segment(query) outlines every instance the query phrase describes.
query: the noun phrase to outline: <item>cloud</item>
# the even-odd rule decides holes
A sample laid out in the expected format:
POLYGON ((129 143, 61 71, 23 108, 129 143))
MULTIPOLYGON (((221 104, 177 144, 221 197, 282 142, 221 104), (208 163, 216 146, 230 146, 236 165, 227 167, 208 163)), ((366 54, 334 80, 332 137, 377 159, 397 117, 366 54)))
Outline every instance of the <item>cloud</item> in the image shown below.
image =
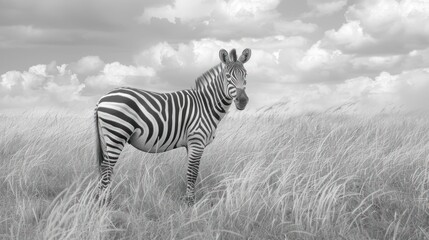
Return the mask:
POLYGON ((349 7, 346 13, 346 22, 337 30, 330 30, 325 33, 325 41, 345 51, 352 53, 376 53, 380 54, 391 53, 404 53, 418 49, 426 48, 429 43, 429 2, 422 0, 403 0, 399 1, 385 0, 365 0, 349 7))
POLYGON ((384 71, 388 69, 401 68, 401 63, 403 62, 404 56, 400 55, 387 55, 385 56, 364 56, 356 57, 350 60, 353 68, 357 71, 360 72, 364 72, 373 71, 377 72, 384 71))
POLYGON ((311 111, 317 111, 340 112, 364 114, 368 113, 410 111, 429 110, 427 103, 429 100, 427 93, 429 90, 429 68, 422 68, 403 72, 399 74, 391 74, 387 72, 382 72, 374 78, 364 77, 353 78, 337 84, 330 84, 320 83, 303 86, 303 85, 293 86, 286 90, 284 99, 275 104, 282 108, 277 110, 283 110, 292 113, 299 113, 311 111))
POLYGON ((401 62, 403 68, 408 69, 417 68, 421 68, 429 66, 429 46, 428 48, 420 50, 414 50, 405 55, 403 55, 403 59, 401 62))
POLYGON ((23 80, 21 72, 17 71, 9 71, 2 75, 1 76, 1 80, 0 84, 2 92, 3 95, 8 94, 12 96, 13 96, 17 95, 21 93, 23 89, 23 85, 21 84, 23 80))
POLYGON ((338 64, 342 60, 342 52, 339 50, 329 51, 321 47, 321 43, 322 42, 318 41, 307 50, 301 61, 297 64, 300 69, 305 70, 309 70, 317 68, 326 67, 331 68, 329 67, 338 64))
POLYGON ((99 72, 104 68, 105 64, 100 58, 99 56, 87 56, 82 58, 76 62, 70 64, 68 67, 72 72, 82 75, 90 75, 95 74, 99 72))
POLYGON ((347 0, 327 0, 323 1, 317 0, 307 0, 307 4, 313 9, 311 11, 303 14, 302 17, 306 18, 311 17, 319 17, 333 14, 342 10, 347 4, 347 0))
POLYGON ((338 82, 361 76, 368 77, 374 77, 382 71, 398 74, 404 71, 427 66, 429 54, 428 50, 429 38, 429 1, 415 1, 403 0, 399 1, 385 0, 378 0, 374 1, 364 0, 349 6, 345 14, 345 23, 338 28, 325 31, 324 36, 309 48, 297 63, 301 81, 310 82, 321 82, 325 81, 338 82))
POLYGON ((279 3, 279 0, 269 0, 265 1, 259 0, 246 1, 240 0, 222 1, 224 0, 208 1, 204 1, 202 0, 190 2, 185 0, 175 0, 172 5, 166 5, 158 7, 154 7, 146 8, 140 18, 141 22, 149 23, 152 18, 164 18, 173 23, 180 21, 185 23, 189 23, 203 20, 208 21, 204 24, 214 20, 209 18, 213 17, 214 18, 218 16, 227 18, 229 22, 236 22, 244 20, 249 20, 252 18, 260 18, 272 14, 279 3))
POLYGON ((83 94, 90 95, 94 95, 104 93, 109 90, 116 87, 125 86, 129 85, 137 87, 150 87, 150 78, 155 76, 155 72, 152 68, 148 67, 140 66, 124 65, 118 62, 113 62, 105 65, 103 69, 100 73, 96 75, 88 76, 84 81, 86 88, 83 94))
POLYGON ((30 67, 28 71, 18 72, 20 71, 10 71, 1 75, 0 88, 2 95, 0 99, 0 106, 4 108, 23 107, 32 107, 45 105, 56 106, 67 106, 83 99, 80 94, 85 85, 78 80, 76 74, 66 70, 65 65, 60 66, 56 66, 56 73, 52 74, 52 69, 49 69, 47 65, 40 64, 30 67))
MULTIPOLYGON (((305 68, 299 71, 322 74, 321 69, 328 69, 341 63, 341 53, 330 52, 317 43, 309 47, 309 51, 299 51, 308 44, 304 38, 276 36, 263 39, 244 39, 226 42, 210 39, 201 40, 175 46, 165 43, 155 45, 136 56, 136 65, 126 65, 116 62, 105 64, 98 56, 87 56, 73 63, 59 65, 55 63, 34 65, 25 71, 9 71, 1 75, 0 88, 0 108, 33 107, 53 107, 83 109, 91 108, 102 94, 115 87, 122 86, 131 86, 164 92, 178 90, 191 87, 195 78, 213 65, 219 63, 217 52, 221 47, 229 49, 234 46, 241 50, 246 46, 253 48, 252 57, 246 65, 249 74, 247 91, 250 99, 249 107, 254 109, 274 102, 283 97, 283 101, 288 103, 281 107, 292 113, 299 113, 307 111, 349 111, 357 113, 373 113, 382 111, 413 110, 428 109, 429 68, 418 68, 395 74, 383 71, 374 77, 361 76, 338 82, 329 83, 323 82, 303 83, 299 72, 290 72, 304 64, 305 68), (86 70, 78 67, 84 62, 92 63, 86 70), (182 78, 189 75, 189 86, 182 78), (302 59, 301 63, 295 59, 302 59), (286 71, 282 67, 290 69, 286 71)), ((360 65, 367 61, 382 65, 396 64, 397 58, 370 58, 357 61, 360 65)), ((410 54, 417 58, 424 55, 424 51, 417 51, 410 54)))
POLYGON ((98 56, 88 56, 82 58, 75 63, 58 65, 54 62, 47 64, 39 64, 31 67, 26 71, 9 71, 1 75, 0 88, 0 108, 27 108, 45 106, 75 108, 77 109, 92 106, 100 96, 115 87, 128 85, 139 87, 150 85, 147 80, 155 75, 154 69, 142 66, 124 65, 118 62, 114 62, 105 64, 98 56))
POLYGON ((48 95, 54 103, 60 103, 58 104, 73 102, 82 98, 80 94, 85 85, 80 83, 76 76, 77 75, 71 75, 70 79, 68 84, 59 84, 58 82, 52 81, 48 81, 44 87, 44 89, 48 95))
POLYGON ((336 48, 325 42, 323 38, 312 45, 308 49, 303 51, 303 54, 298 54, 294 59, 296 62, 296 68, 288 71, 296 76, 299 82, 304 83, 314 83, 318 82, 335 83, 342 82, 347 79, 354 78, 361 76, 366 77, 375 77, 381 72, 385 71, 394 74, 398 74, 404 71, 408 71, 413 69, 427 67, 429 63, 429 48, 418 50, 413 50, 406 54, 390 53, 380 54, 376 53, 370 54, 361 54, 353 53, 336 48))
POLYGON ((170 44, 166 42, 159 43, 143 51, 135 57, 135 61, 138 66, 145 66, 153 68, 157 73, 153 80, 157 85, 157 89, 169 89, 186 88, 192 86, 195 79, 203 72, 219 62, 217 52, 222 48, 228 49, 236 48, 240 51, 245 48, 251 48, 253 52, 251 61, 246 64, 250 76, 272 83, 314 83, 319 82, 338 83, 350 78, 361 76, 374 76, 382 71, 389 71, 396 73, 409 69, 413 69, 413 65, 418 63, 422 68, 429 58, 429 51, 417 51, 408 56, 398 55, 379 55, 361 56, 345 53, 339 49, 331 48, 320 41, 310 45, 308 39, 301 37, 287 37, 282 35, 262 38, 243 38, 235 40, 224 41, 208 38, 190 41, 186 43, 170 44))
POLYGON ((387 72, 382 72, 374 78, 361 78, 363 77, 348 80, 338 86, 336 91, 353 97, 349 98, 353 101, 359 101, 365 105, 361 107, 377 108, 381 109, 392 106, 406 110, 419 110, 423 109, 428 110, 429 108, 426 103, 428 102, 429 98, 427 94, 429 90, 429 81, 426 80, 429 78, 429 68, 424 68, 401 72, 400 74, 391 74, 387 72))
POLYGON ((366 33, 364 31, 361 26, 359 21, 349 21, 348 23, 343 25, 337 30, 330 30, 325 32, 325 37, 335 45, 340 46, 344 49, 349 50, 354 50, 359 49, 372 44, 376 43, 376 41, 373 37, 366 33))
POLYGON ((292 21, 285 20, 277 10, 280 0, 269 0, 265 1, 259 0, 246 1, 242 0, 234 0, 228 1, 222 0, 210 1, 200 0, 191 2, 184 0, 176 0, 170 5, 165 5, 157 7, 147 7, 139 18, 140 22, 147 24, 151 24, 155 19, 165 19, 169 22, 176 25, 185 25, 190 26, 203 36, 208 37, 215 37, 219 39, 226 39, 248 37, 260 37, 272 35, 291 35, 304 33, 312 33, 317 29, 317 25, 296 20, 292 21))
POLYGON ((155 7, 151 7, 145 8, 143 13, 138 20, 145 23, 150 23, 152 18, 157 18, 161 19, 163 18, 167 19, 170 23, 176 23, 179 21, 186 23, 196 19, 203 19, 210 16, 215 9, 222 3, 218 1, 198 1, 192 2, 184 0, 177 0, 171 5, 166 5, 155 7), (196 8, 199 11, 195 11, 196 8))
POLYGON ((406 106, 416 107, 417 102, 405 99, 416 97, 422 101, 426 99, 421 89, 427 90, 424 80, 428 72, 426 68, 429 61, 429 48, 410 51, 406 54, 386 54, 358 55, 334 48, 323 39, 313 43, 307 37, 276 35, 259 38, 242 38, 231 40, 222 40, 207 38, 178 43, 160 42, 146 48, 134 57, 134 64, 125 64, 117 61, 106 62, 97 56, 87 56, 67 64, 58 64, 54 62, 32 66, 27 71, 9 71, 1 75, 0 88, 0 107, 29 106, 93 106, 100 96, 113 88, 121 86, 131 86, 149 90, 164 92, 192 88, 197 77, 210 68, 219 63, 218 51, 223 48, 228 50, 235 48, 240 52, 246 48, 252 48, 252 58, 245 65, 248 72, 248 85, 247 89, 250 99, 249 108, 256 108, 274 102, 283 96, 288 96, 287 100, 296 104, 303 109, 324 109, 328 106, 335 107, 354 102, 360 108, 384 105, 380 103, 399 105, 406 102, 406 106))
POLYGON ((252 48, 252 58, 246 65, 249 75, 269 82, 292 82, 297 80, 291 74, 296 68, 296 60, 302 53, 301 49, 307 47, 307 38, 299 37, 274 36, 257 39, 253 38, 243 38, 238 40, 222 41, 208 38, 177 44, 160 43, 142 52, 136 56, 136 65, 149 66, 153 68, 158 72, 157 77, 172 86, 169 88, 186 87, 192 86, 194 81, 199 75, 220 62, 218 55, 219 50, 223 48, 229 50, 235 47, 239 52, 247 48, 252 48))
POLYGON ((305 52, 296 63, 297 69, 296 74, 298 75, 301 82, 336 82, 341 81, 348 78, 352 73, 350 72, 351 68, 350 61, 353 57, 351 55, 345 54, 340 50, 336 49, 331 49, 323 47, 321 41, 318 41, 305 51, 305 52))

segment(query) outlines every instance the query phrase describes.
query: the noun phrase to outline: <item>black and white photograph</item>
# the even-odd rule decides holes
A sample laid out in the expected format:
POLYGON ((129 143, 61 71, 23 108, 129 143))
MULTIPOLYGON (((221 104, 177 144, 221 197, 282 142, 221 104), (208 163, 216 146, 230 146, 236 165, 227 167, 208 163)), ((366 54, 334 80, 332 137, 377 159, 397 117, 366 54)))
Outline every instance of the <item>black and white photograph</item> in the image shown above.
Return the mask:
POLYGON ((429 0, 71 0, 0 0, 0 240, 105 240, 116 239, 149 240, 153 239, 214 240, 419 240, 429 239, 429 0))

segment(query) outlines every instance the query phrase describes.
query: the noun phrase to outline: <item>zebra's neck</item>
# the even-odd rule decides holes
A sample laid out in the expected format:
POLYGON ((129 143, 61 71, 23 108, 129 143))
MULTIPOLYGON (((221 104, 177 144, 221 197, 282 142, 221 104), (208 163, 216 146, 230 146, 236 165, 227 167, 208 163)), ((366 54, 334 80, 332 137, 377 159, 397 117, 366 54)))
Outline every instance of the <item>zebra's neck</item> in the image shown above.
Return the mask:
POLYGON ((201 102, 202 110, 208 113, 217 124, 226 114, 232 102, 232 98, 229 98, 226 93, 226 85, 225 80, 222 73, 222 65, 220 64, 212 68, 206 72, 196 80, 196 88, 195 90, 201 102))

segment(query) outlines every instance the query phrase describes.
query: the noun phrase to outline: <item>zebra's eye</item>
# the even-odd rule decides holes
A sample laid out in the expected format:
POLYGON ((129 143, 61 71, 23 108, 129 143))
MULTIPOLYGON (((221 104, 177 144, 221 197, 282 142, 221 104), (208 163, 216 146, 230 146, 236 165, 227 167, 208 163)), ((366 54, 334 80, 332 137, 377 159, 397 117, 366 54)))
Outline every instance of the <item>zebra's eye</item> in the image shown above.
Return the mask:
POLYGON ((227 79, 230 79, 231 77, 232 76, 228 73, 225 74, 225 75, 227 79))

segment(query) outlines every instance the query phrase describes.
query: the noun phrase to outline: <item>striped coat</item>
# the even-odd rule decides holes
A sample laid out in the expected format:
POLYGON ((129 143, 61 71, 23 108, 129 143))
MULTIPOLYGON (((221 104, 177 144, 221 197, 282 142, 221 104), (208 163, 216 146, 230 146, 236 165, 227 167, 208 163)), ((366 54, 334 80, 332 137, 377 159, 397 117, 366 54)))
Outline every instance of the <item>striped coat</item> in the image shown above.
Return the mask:
POLYGON ((244 50, 239 60, 234 49, 228 54, 223 48, 219 53, 221 63, 210 69, 197 79, 195 88, 168 93, 160 93, 125 87, 113 90, 101 98, 98 103, 95 112, 96 131, 97 135, 96 147, 100 173, 100 180, 99 187, 102 192, 109 187, 114 167, 124 146, 128 143, 140 150, 152 153, 163 152, 184 146, 187 150, 189 164, 187 172, 187 186, 186 199, 189 205, 193 204, 195 200, 195 182, 198 175, 199 163, 205 147, 213 141, 218 124, 225 115, 233 101, 238 109, 243 110, 249 100, 245 92, 246 79, 247 74, 243 65, 250 57, 251 53, 250 49, 244 50))

